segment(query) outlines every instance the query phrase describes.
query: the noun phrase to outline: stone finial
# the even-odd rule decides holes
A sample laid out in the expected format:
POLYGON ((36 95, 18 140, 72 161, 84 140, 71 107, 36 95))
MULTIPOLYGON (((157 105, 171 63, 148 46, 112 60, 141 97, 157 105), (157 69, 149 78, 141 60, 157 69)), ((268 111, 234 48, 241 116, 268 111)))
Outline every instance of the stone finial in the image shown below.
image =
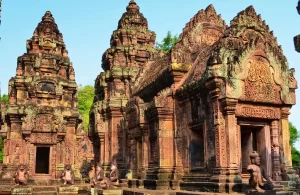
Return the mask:
POLYGON ((137 27, 148 28, 148 24, 147 20, 140 11, 140 8, 134 0, 131 0, 126 8, 127 11, 124 13, 122 17, 119 21, 118 29, 130 27, 137 27))
POLYGON ((57 24, 56 24, 54 19, 50 11, 46 11, 46 12, 42 18, 42 21, 39 23, 34 32, 34 36, 37 37, 42 37, 46 36, 47 37, 51 37, 60 40, 62 40, 62 35, 58 29, 57 24))
POLYGON ((126 7, 127 12, 134 13, 138 12, 139 11, 139 7, 134 0, 132 0, 128 3, 130 4, 126 7))
POLYGON ((42 21, 47 22, 54 22, 54 19, 50 11, 46 11, 46 12, 42 18, 42 21))

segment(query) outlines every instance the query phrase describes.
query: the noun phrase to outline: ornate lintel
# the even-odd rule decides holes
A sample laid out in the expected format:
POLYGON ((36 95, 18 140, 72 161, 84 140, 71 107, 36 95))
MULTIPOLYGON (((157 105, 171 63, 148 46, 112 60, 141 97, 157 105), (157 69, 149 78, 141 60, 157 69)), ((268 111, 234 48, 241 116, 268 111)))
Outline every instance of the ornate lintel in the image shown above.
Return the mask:
POLYGON ((280 112, 280 108, 276 107, 267 106, 253 105, 238 103, 236 107, 236 115, 242 117, 251 118, 255 118, 274 119, 280 119, 281 117, 280 112))

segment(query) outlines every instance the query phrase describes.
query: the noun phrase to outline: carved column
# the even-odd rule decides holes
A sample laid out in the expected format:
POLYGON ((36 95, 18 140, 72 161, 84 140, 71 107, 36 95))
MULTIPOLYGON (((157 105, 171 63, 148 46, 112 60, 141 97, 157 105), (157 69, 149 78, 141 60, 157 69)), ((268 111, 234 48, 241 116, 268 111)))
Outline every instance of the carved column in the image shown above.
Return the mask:
POLYGON ((158 133, 157 135, 159 151, 158 155, 159 157, 159 161, 158 159, 159 165, 158 175, 158 180, 163 180, 159 183, 157 183, 157 189, 168 189, 169 184, 165 183, 165 181, 171 180, 173 179, 174 157, 174 138, 173 117, 173 111, 162 108, 157 108, 158 116, 158 133))
POLYGON ((285 166, 287 170, 286 174, 282 175, 284 181, 285 180, 290 181, 294 181, 298 178, 296 174, 295 175, 295 171, 292 166, 292 159, 291 152, 290 139, 289 122, 288 117, 290 113, 289 110, 291 109, 288 107, 281 109, 281 120, 280 118, 282 136, 282 140, 283 154, 285 166))
POLYGON ((220 79, 215 78, 211 80, 206 83, 206 87, 210 90, 210 99, 211 99, 213 119, 215 135, 215 146, 216 162, 214 170, 214 175, 211 179, 212 181, 221 182, 226 182, 227 154, 226 147, 227 143, 227 139, 225 121, 222 114, 221 109, 220 111, 221 106, 219 101, 220 93, 220 88, 223 81, 220 79))
POLYGON ((109 146, 110 148, 110 158, 108 163, 117 163, 120 177, 121 175, 126 175, 124 168, 124 162, 122 158, 122 147, 123 147, 121 131, 121 119, 123 118, 123 114, 120 107, 113 107, 115 108, 111 108, 110 114, 109 129, 110 134, 109 136, 110 142, 111 142, 109 146))
POLYGON ((233 175, 233 177, 229 178, 230 182, 235 183, 241 183, 242 181, 241 177, 239 176, 238 163, 239 162, 238 157, 239 150, 238 145, 239 147, 238 141, 239 143, 238 134, 235 112, 238 99, 233 99, 227 98, 223 100, 223 112, 225 116, 226 131, 227 149, 227 167, 229 168, 228 172, 229 170, 230 175, 233 175))
MULTIPOLYGON (((215 144, 216 164, 214 170, 214 174, 210 180, 214 182, 221 183, 241 183, 242 181, 238 169, 238 144, 237 146, 238 139, 237 137, 238 133, 236 127, 235 109, 237 101, 233 99, 224 99, 222 103, 220 99, 221 93, 221 89, 223 80, 219 78, 213 78, 206 83, 206 87, 210 90, 210 97, 212 105, 213 111, 212 109, 214 127, 215 133, 215 144), (223 115, 224 112, 225 118, 223 115)), ((221 185, 218 192, 224 192, 228 191, 231 192, 232 188, 226 189, 225 185, 221 185)))
POLYGON ((130 168, 132 171, 132 177, 135 179, 137 179, 138 168, 137 163, 137 147, 136 149, 137 144, 136 139, 135 140, 134 138, 130 140, 130 168))
POLYGON ((272 164, 272 176, 273 180, 280 181, 281 179, 280 161, 280 157, 279 136, 279 122, 276 120, 275 120, 271 122, 271 146, 272 164))
POLYGON ((22 132, 21 128, 22 124, 21 118, 18 116, 10 116, 11 127, 10 138, 9 155, 9 159, 10 157, 9 163, 16 165, 22 164, 23 162, 23 143, 22 132))
POLYGON ((143 165, 142 170, 143 168, 142 175, 142 179, 145 179, 146 177, 146 173, 148 169, 149 161, 149 150, 150 146, 149 139, 149 131, 148 127, 144 127, 143 131, 142 144, 143 151, 142 152, 143 165))
POLYGON ((99 151, 100 153, 99 158, 100 156, 99 162, 101 165, 104 161, 105 163, 105 133, 103 132, 102 132, 98 133, 98 134, 100 142, 100 149, 99 151))
POLYGON ((75 134, 76 118, 69 118, 68 121, 66 130, 65 141, 65 163, 71 164, 75 164, 75 154, 76 138, 75 134))

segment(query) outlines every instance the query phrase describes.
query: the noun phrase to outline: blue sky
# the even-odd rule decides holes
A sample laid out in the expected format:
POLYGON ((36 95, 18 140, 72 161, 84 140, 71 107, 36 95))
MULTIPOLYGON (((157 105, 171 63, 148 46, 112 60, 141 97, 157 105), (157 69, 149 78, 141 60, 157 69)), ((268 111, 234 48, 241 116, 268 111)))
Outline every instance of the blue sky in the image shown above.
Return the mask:
MULTIPOLYGON (((2 92, 7 93, 8 80, 15 75, 17 57, 26 52, 26 40, 30 39, 36 26, 41 20, 41 18, 47 10, 51 11, 60 30, 63 34, 70 58, 74 65, 77 83, 85 85, 89 84, 93 86, 95 77, 101 72, 101 58, 103 53, 109 46, 110 37, 112 33, 117 27, 118 21, 124 12, 129 0, 58 0, 2 0, 2 23, 0 27, 0 34, 1 38, 0 47, 0 80, 2 87, 2 92)), ((274 32, 289 62, 290 67, 296 68, 296 78, 300 82, 300 75, 298 66, 300 55, 294 50, 293 39, 295 35, 300 34, 300 18, 296 10, 297 0, 280 1, 262 0, 135 0, 140 7, 141 11, 148 20, 150 30, 155 31, 157 35, 157 41, 161 41, 169 30, 174 34, 180 34, 186 23, 201 9, 205 9, 209 4, 213 4, 218 14, 221 14, 227 25, 234 18, 239 11, 243 10, 250 5, 253 5, 257 13, 261 14, 262 17, 274 32)), ((293 124, 300 129, 300 103, 292 108, 290 119, 293 124)), ((299 103, 300 95, 296 95, 299 103)), ((300 142, 296 144, 300 150, 300 142)))

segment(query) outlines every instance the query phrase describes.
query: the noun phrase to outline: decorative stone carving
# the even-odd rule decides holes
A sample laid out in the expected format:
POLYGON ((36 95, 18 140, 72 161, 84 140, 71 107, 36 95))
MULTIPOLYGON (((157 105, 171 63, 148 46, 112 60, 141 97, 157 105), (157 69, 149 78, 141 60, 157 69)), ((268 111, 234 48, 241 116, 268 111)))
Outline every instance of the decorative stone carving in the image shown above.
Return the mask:
MULTIPOLYGON (((16 76, 10 79, 9 84, 9 104, 5 113, 5 123, 2 122, 2 114, 0 118, 1 134, 4 138, 4 162, 5 166, 24 164, 28 165, 28 170, 32 175, 33 179, 42 173, 34 173, 37 169, 34 166, 45 160, 44 164, 48 164, 50 172, 45 169, 45 177, 55 179, 60 177, 61 172, 56 171, 56 165, 65 163, 66 162, 75 165, 76 169, 80 167, 74 157, 75 151, 77 151, 76 144, 76 137, 77 129, 82 121, 79 117, 78 108, 77 85, 75 81, 75 73, 74 68, 70 61, 62 35, 58 29, 51 12, 47 11, 43 17, 41 22, 37 25, 32 37, 26 43, 27 52, 18 58, 16 72, 16 76), (40 157, 41 153, 38 147, 49 148, 49 160, 40 157), (4 123, 6 131, 1 130, 4 123)), ((92 149, 91 143, 86 147, 90 154, 89 158, 92 158, 92 149)), ((0 114, 3 109, 1 108, 0 114)))
POLYGON ((31 143, 46 144, 56 144, 57 140, 57 138, 56 134, 52 133, 33 133, 32 132, 30 141, 31 143))
POLYGON ((69 185, 73 185, 73 183, 74 185, 75 175, 70 164, 66 164, 68 165, 65 165, 65 168, 61 176, 62 180, 64 181, 64 185, 71 184, 69 185))
POLYGON ((281 113, 280 108, 277 108, 265 106, 257 106, 242 104, 238 104, 236 110, 235 114, 238 116, 243 117, 251 118, 255 118, 274 119, 280 119, 281 117, 281 113))
POLYGON ((248 76, 246 80, 245 81, 245 96, 246 100, 255 102, 258 101, 262 102, 266 101, 268 102, 272 102, 276 101, 276 96, 275 98, 276 91, 275 84, 272 78, 271 72, 270 69, 269 64, 265 62, 266 60, 267 59, 260 58, 254 61, 250 60, 250 68, 248 71, 248 76))
POLYGON ((28 170, 27 172, 26 168, 22 165, 20 165, 19 169, 17 171, 14 175, 14 180, 17 185, 27 185, 27 182, 29 178, 28 170))
MULTIPOLYGON (((282 153, 289 154, 288 145, 287 133, 277 131, 288 129, 288 119, 282 109, 295 104, 295 89, 297 85, 293 69, 289 70, 287 61, 271 30, 251 6, 237 14, 228 27, 212 6, 198 12, 187 24, 179 38, 179 42, 167 53, 153 48, 155 34, 148 30, 147 20, 141 14, 136 3, 132 0, 128 6, 111 38, 111 47, 103 54, 102 65, 104 71, 96 78, 94 104, 91 110, 91 124, 89 134, 92 137, 96 161, 101 163, 105 172, 112 160, 120 167, 120 177, 125 175, 129 167, 132 171, 132 179, 146 178, 145 188, 166 189, 175 188, 173 179, 183 180, 180 188, 201 190, 209 182, 218 188, 213 190, 220 192, 234 192, 242 183, 242 172, 248 167, 239 167, 245 160, 241 154, 242 142, 248 142, 272 154, 272 158, 267 157, 267 169, 273 180, 280 180, 278 166, 280 160, 277 153, 282 144, 286 148, 282 153), (250 139, 243 135, 248 127, 253 131, 250 139), (266 143, 262 143, 254 134, 265 137, 266 143)), ((68 147, 70 142, 66 142, 62 147, 68 147)), ((65 157, 67 161, 73 155, 65 157)), ((80 142, 78 136, 78 147, 80 142)))
POLYGON ((263 190, 271 190, 275 187, 274 186, 267 175, 264 169, 261 165, 260 162, 260 158, 258 153, 257 152, 253 152, 250 156, 251 161, 251 165, 248 166, 247 169, 250 173, 251 176, 249 180, 249 185, 253 188, 257 190, 259 192, 266 192, 263 190), (267 182, 265 183, 263 182, 263 178, 267 180, 267 182))

